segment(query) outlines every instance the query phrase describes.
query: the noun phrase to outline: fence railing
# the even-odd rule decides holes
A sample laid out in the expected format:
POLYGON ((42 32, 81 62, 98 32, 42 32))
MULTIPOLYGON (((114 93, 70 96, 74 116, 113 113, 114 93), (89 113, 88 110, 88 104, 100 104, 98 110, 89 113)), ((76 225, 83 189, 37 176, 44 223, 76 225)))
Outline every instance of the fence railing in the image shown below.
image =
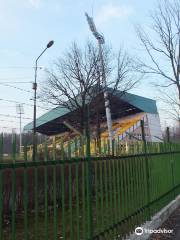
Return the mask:
MULTIPOLYGON (((77 137, 72 140, 66 141, 65 141, 61 138, 57 140, 54 142, 52 141, 41 144, 39 144, 37 148, 37 152, 39 160, 43 159, 44 157, 44 152, 45 146, 46 144, 49 159, 53 159, 53 155, 55 151, 56 153, 56 158, 66 159, 68 158, 81 157, 85 157, 86 155, 86 142, 85 138, 81 137, 77 137)), ((105 139, 101 139, 101 143, 99 147, 98 143, 94 140, 90 140, 90 148, 91 156, 95 157, 110 156, 110 155, 117 156, 121 155, 134 154, 143 153, 144 151, 144 142, 141 140, 137 141, 121 141, 117 138, 113 140, 112 149, 110 149, 110 144, 109 140, 104 138, 105 139)), ((155 143, 147 143, 149 144, 149 148, 153 148, 153 150, 158 151, 164 151, 163 149, 167 150, 167 145, 164 143, 160 143, 158 144, 154 142, 155 143)), ((27 147, 27 155, 28 161, 32 160, 33 146, 31 145, 27 147)), ((24 155, 24 147, 22 147, 21 157, 22 156, 24 155)), ((174 147, 177 145, 173 145, 174 147)))
POLYGON ((12 147, 12 161, 3 160, 2 143, 0 149, 0 156, 1 160, 0 167, 0 240, 12 239, 15 240, 23 239, 27 240, 46 239, 50 240, 63 239, 79 240, 82 239, 120 239, 134 230, 134 228, 147 220, 179 194, 180 190, 180 145, 167 143, 151 144, 144 145, 141 143, 135 144, 132 148, 133 150, 118 156, 119 147, 116 143, 116 154, 98 157, 94 156, 90 157, 72 157, 71 155, 57 154, 57 149, 54 143, 51 154, 48 153, 48 146, 44 143, 43 155, 37 155, 36 161, 28 160, 27 147, 24 148, 24 157, 19 161, 15 152, 15 141, 12 147))

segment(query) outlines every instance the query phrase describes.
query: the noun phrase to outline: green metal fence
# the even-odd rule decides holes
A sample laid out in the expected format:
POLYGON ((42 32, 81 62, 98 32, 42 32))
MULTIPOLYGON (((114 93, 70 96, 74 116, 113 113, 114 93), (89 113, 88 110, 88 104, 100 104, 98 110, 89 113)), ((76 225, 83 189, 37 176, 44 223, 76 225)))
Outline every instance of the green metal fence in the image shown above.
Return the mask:
POLYGON ((62 159, 56 157, 56 146, 53 147, 53 157, 50 161, 48 158, 48 150, 46 144, 44 146, 44 159, 38 159, 38 155, 35 162, 28 161, 26 147, 24 149, 24 160, 19 162, 13 149, 12 162, 7 162, 3 161, 2 146, 3 141, 1 141, 0 154, 1 159, 0 168, 0 240, 12 239, 13 240, 31 240, 46 239, 50 240, 65 239, 76 240, 85 239, 120 239, 133 231, 136 227, 147 220, 178 195, 180 191, 180 145, 165 144, 165 143, 158 144, 136 145, 134 153, 117 156, 112 156, 73 158, 62 159))

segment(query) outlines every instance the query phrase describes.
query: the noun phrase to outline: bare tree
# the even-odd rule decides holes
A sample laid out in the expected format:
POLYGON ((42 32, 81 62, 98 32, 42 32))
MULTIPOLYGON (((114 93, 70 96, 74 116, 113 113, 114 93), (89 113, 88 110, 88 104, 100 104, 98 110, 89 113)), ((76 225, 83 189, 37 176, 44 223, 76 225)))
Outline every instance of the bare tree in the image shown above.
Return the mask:
POLYGON ((169 91, 169 92, 159 89, 159 91, 160 95, 159 100, 163 101, 165 104, 165 105, 161 110, 163 111, 167 118, 169 118, 170 115, 172 119, 175 123, 179 122, 180 124, 180 106, 178 100, 177 102, 178 96, 178 94, 177 89, 169 91), (170 107, 167 107, 168 106, 170 107))
POLYGON ((152 18, 152 24, 148 32, 139 27, 137 29, 138 36, 149 58, 148 62, 138 61, 137 69, 144 74, 152 74, 157 76, 155 86, 160 87, 163 92, 168 91, 165 97, 165 102, 171 104, 176 110, 174 111, 179 111, 180 103, 180 81, 179 72, 180 52, 180 0, 161 0, 151 16, 152 18), (177 92, 177 98, 172 100, 169 93, 172 90, 177 92), (153 34, 150 36, 150 32, 153 34))
MULTIPOLYGON (((84 126, 86 112, 85 109, 86 104, 91 102, 97 95, 103 92, 103 88, 101 82, 101 78, 102 74, 99 65, 99 55, 98 48, 90 42, 86 42, 85 48, 81 48, 75 43, 66 51, 64 55, 55 62, 54 69, 47 71, 47 79, 45 84, 43 84, 41 95, 41 99, 55 106, 60 106, 68 109, 72 111, 78 110, 81 119, 80 124, 80 131, 83 132, 85 125, 84 126)), ((122 50, 116 55, 112 53, 112 49, 108 47, 103 48, 104 60, 104 67, 107 79, 107 87, 112 88, 111 94, 113 94, 114 90, 119 89, 123 92, 131 89, 139 79, 132 77, 133 68, 132 70, 132 60, 127 53, 122 50)), ((98 101, 95 106, 98 113, 98 101)))

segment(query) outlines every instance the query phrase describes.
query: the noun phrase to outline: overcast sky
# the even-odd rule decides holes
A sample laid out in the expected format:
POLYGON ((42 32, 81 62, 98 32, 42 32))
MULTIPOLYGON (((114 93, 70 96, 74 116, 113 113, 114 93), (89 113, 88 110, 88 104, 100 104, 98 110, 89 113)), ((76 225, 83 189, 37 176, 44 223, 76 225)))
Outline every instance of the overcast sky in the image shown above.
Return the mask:
MULTIPOLYGON (((0 47, 0 107, 1 110, 0 121, 0 127, 18 128, 18 121, 16 111, 16 105, 13 101, 27 103, 24 106, 25 113, 23 117, 29 119, 23 119, 23 125, 31 120, 33 115, 32 100, 33 94, 31 82, 34 80, 34 71, 33 67, 36 58, 41 52, 49 40, 54 40, 55 44, 43 56, 39 62, 39 66, 46 68, 50 67, 54 60, 57 59, 70 44, 74 40, 82 44, 88 39, 94 40, 87 25, 84 13, 86 11, 94 17, 97 27, 104 35, 107 43, 110 43, 115 50, 122 46, 131 54, 135 56, 138 54, 143 58, 144 54, 137 38, 134 26, 139 23, 146 28, 150 23, 149 11, 155 8, 157 0, 151 0, 147 1, 141 0, 5 0, 0 0, 0 30, 1 34, 0 47), (14 118, 5 116, 1 114, 14 115, 14 118), (12 84, 12 82, 27 82, 25 83, 17 83, 12 84), (6 85, 15 86, 10 87, 6 85)), ((157 96, 151 85, 144 81, 141 85, 131 92, 155 99, 157 96)), ((43 69, 38 70, 38 82, 42 82, 45 75, 43 69)), ((38 116, 46 111, 42 103, 39 103, 38 116)))

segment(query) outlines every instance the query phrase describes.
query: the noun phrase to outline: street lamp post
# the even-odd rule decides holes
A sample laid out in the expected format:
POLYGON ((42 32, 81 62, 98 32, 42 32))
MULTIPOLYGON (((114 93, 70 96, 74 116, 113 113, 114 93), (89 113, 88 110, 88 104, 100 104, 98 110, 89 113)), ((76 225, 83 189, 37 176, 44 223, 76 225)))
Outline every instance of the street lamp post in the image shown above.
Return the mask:
POLYGON ((50 41, 47 45, 46 47, 37 58, 35 62, 35 80, 33 84, 34 96, 34 105, 33 122, 33 161, 35 161, 36 155, 37 140, 36 137, 36 107, 37 91, 37 70, 38 66, 37 66, 39 58, 44 54, 44 52, 54 44, 54 41, 50 41))
POLYGON ((102 83, 104 94, 105 105, 106 113, 107 123, 109 136, 110 146, 112 151, 113 134, 112 127, 112 121, 111 116, 110 105, 108 93, 107 89, 106 78, 104 66, 103 52, 102 48, 102 44, 106 43, 105 42, 104 38, 97 30, 93 20, 91 17, 90 18, 86 12, 85 15, 91 31, 98 42, 99 52, 100 63, 101 67, 102 77, 102 83))

